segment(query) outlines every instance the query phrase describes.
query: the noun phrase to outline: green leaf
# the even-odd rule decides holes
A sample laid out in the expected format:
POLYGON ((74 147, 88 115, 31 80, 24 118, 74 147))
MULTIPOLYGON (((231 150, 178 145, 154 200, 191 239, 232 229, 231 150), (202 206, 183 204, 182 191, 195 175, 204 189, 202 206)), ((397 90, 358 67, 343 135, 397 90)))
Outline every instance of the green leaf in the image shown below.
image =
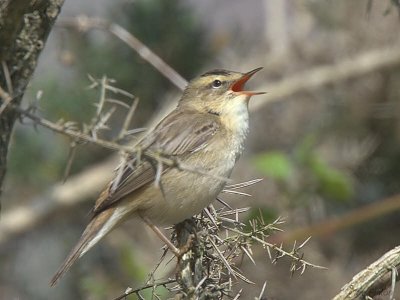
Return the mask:
POLYGON ((316 177, 319 183, 319 188, 322 195, 337 200, 341 201, 345 201, 349 199, 353 196, 353 187, 351 183, 351 180, 347 174, 331 167, 321 160, 317 158, 314 158, 311 164, 311 169, 316 177))
POLYGON ((280 180, 285 180, 289 178, 293 171, 293 167, 291 162, 288 156, 283 153, 274 151, 259 155, 255 157, 254 161, 258 170, 270 177, 280 180))

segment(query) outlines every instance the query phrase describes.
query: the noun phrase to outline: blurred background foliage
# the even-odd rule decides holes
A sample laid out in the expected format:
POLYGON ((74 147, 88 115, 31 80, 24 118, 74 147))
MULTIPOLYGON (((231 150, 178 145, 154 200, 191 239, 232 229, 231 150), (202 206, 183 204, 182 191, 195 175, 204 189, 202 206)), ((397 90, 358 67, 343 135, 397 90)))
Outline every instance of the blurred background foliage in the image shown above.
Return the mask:
MULTIPOLYGON (((232 205, 254 207, 247 218, 261 214, 269 221, 283 215, 287 217, 286 231, 315 223, 353 211, 367 204, 377 202, 400 192, 400 100, 400 70, 397 66, 307 92, 303 92, 264 107, 252 116, 252 126, 247 151, 233 175, 236 181, 262 176, 266 180, 250 189, 253 197, 248 200, 238 197, 232 198, 232 205)), ((206 69, 221 67, 245 71, 259 65, 266 67, 257 83, 271 84, 286 77, 322 64, 332 64, 366 51, 399 43, 399 1, 376 1, 368 0, 346 1, 256 1, 252 4, 228 0, 220 3, 171 0, 137 0, 112 2, 99 1, 96 5, 103 7, 98 14, 125 27, 188 80, 206 69), (285 28, 274 29, 282 6, 285 28)), ((2 269, 0 276, 0 298, 51 299, 57 289, 57 299, 106 299, 117 295, 128 286, 139 286, 145 281, 160 252, 157 240, 142 241, 145 230, 140 223, 129 224, 81 261, 54 291, 43 286, 79 235, 87 221, 86 214, 92 204, 92 199, 73 211, 61 212, 30 232, 0 248, 2 269), (37 273, 37 265, 26 262, 26 256, 43 263, 43 270, 37 273), (41 279, 39 284, 31 279, 34 273, 41 279)), ((140 98, 140 104, 130 127, 141 127, 177 93, 168 81, 121 42, 100 32, 79 33, 61 28, 56 28, 49 42, 48 59, 45 53, 26 99, 33 102, 39 89, 44 92, 40 102, 40 114, 51 120, 74 120, 80 125, 91 121, 100 91, 84 88, 90 85, 87 74, 99 79, 104 75, 116 79, 116 85, 140 98)), ((258 283, 268 280, 267 294, 278 299, 326 299, 327 293, 331 296, 357 271, 399 242, 398 233, 400 225, 399 211, 389 214, 323 237, 316 236, 306 257, 330 268, 325 272, 311 270, 300 278, 289 279, 287 268, 264 263, 250 268, 254 281, 258 283), (297 290, 305 291, 299 296, 297 290)), ((14 206, 26 203, 53 183, 61 181, 68 159, 69 139, 28 124, 16 128, 10 153, 3 213, 14 206)), ((111 155, 110 151, 91 145, 81 145, 73 162, 71 174, 75 174, 111 155)), ((104 138, 114 138, 127 112, 121 107, 114 114, 104 138)), ((79 1, 67 1, 64 15, 74 15, 81 10, 79 1)), ((247 287, 247 300, 259 294, 247 287)))
MULTIPOLYGON (((168 92, 171 87, 170 82, 129 48, 116 39, 104 39, 104 34, 99 36, 99 31, 80 34, 64 30, 59 37, 60 52, 59 59, 67 65, 69 74, 61 81, 56 74, 50 73, 46 76, 38 79, 31 90, 32 94, 39 89, 45 91, 43 98, 40 102, 44 117, 55 120, 75 121, 79 124, 90 123, 90 117, 95 115, 95 105, 99 98, 99 91, 85 88, 90 85, 88 74, 96 78, 106 75, 116 80, 116 86, 140 98, 140 104, 131 125, 133 129, 148 120, 154 111, 161 108, 168 92)), ((112 7, 107 13, 106 18, 119 23, 143 42, 181 74, 187 78, 193 77, 212 55, 206 46, 205 31, 187 6, 179 0, 165 1, 154 0, 150 1, 140 0, 133 3, 122 3, 112 7)), ((33 151, 34 157, 44 156, 54 165, 52 174, 46 174, 49 170, 46 164, 43 171, 38 170, 44 165, 39 163, 36 169, 38 177, 33 180, 49 183, 45 178, 53 178, 56 182, 62 175, 66 162, 69 140, 55 135, 53 142, 47 138, 37 139, 25 131, 25 127, 14 136, 16 144, 22 143, 26 147, 16 147, 11 154, 10 174, 18 177, 29 171, 24 166, 38 163, 31 160, 32 155, 27 155, 26 150, 33 151), (58 152, 54 147, 60 147, 58 152)), ((76 157, 72 173, 80 171, 87 165, 99 161, 110 153, 102 148, 89 146, 76 157)), ((121 122, 126 112, 126 108, 116 112, 110 123, 111 133, 104 132, 105 137, 112 138, 122 126, 121 122)), ((16 182, 25 178, 21 176, 16 182)), ((118 98, 122 101, 128 100, 118 98)))

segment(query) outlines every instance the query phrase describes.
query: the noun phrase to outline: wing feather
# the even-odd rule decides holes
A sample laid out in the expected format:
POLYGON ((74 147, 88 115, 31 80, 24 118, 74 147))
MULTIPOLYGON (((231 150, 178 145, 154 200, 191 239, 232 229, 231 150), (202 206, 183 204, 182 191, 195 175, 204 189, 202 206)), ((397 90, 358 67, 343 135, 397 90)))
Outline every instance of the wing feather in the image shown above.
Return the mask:
MULTIPOLYGON (((219 119, 215 116, 204 119, 204 115, 194 111, 192 112, 185 111, 185 115, 182 119, 182 110, 176 109, 160 122, 154 130, 141 141, 138 145, 141 149, 154 151, 168 157, 174 156, 179 157, 195 152, 207 147, 208 142, 220 127, 219 119)), ((149 159, 142 158, 139 163, 136 157, 131 157, 129 163, 123 163, 116 172, 116 176, 109 186, 105 189, 96 202, 93 212, 96 215, 118 202, 128 195, 147 185, 155 180, 157 161, 149 161, 149 159)), ((167 171, 169 167, 163 166, 163 172, 167 171)))

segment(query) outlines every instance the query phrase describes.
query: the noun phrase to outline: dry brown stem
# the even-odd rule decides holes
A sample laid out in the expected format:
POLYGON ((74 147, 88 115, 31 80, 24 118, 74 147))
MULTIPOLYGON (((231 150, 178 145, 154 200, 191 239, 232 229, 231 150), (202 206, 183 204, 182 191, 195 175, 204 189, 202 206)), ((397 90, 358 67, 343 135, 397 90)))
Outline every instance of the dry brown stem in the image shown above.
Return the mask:
POLYGON ((279 233, 272 237, 272 240, 276 243, 281 243, 292 242, 295 240, 301 240, 313 235, 313 238, 324 237, 331 235, 341 230, 352 227, 358 224, 364 223, 371 220, 399 210, 400 208, 400 195, 395 195, 390 197, 377 201, 354 210, 342 215, 335 216, 322 222, 308 226, 285 232, 279 233))
POLYGON ((400 279, 398 274, 400 267, 400 246, 399 246, 389 251, 373 263, 353 277, 351 281, 341 288, 341 292, 332 299, 335 300, 368 299, 373 299, 374 296, 381 295, 386 292, 388 299, 393 299, 393 294, 395 283, 400 279))
POLYGON ((146 61, 169 80, 177 87, 182 90, 186 87, 187 81, 149 48, 133 35, 124 28, 119 25, 100 18, 92 18, 85 15, 81 15, 73 18, 61 18, 57 24, 58 26, 67 27, 83 32, 93 29, 98 29, 107 31, 117 37, 135 51, 140 57, 146 61))
POLYGON ((176 282, 176 280, 174 279, 169 279, 164 281, 156 283, 148 284, 136 289, 128 288, 126 290, 123 294, 113 299, 114 300, 120 300, 127 299, 128 296, 134 294, 136 294, 139 298, 140 296, 140 292, 147 289, 154 289, 161 286, 165 288, 169 285, 176 282))

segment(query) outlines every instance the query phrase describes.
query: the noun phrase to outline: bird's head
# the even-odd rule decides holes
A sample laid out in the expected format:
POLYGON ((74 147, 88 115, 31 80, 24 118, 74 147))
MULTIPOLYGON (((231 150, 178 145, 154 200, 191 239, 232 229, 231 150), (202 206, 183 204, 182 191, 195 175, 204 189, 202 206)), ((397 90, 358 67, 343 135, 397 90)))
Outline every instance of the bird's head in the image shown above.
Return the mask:
POLYGON ((258 68, 246 73, 237 72, 220 69, 209 71, 190 81, 184 92, 179 104, 181 106, 185 106, 204 112, 213 113, 219 115, 225 112, 231 111, 238 107, 246 107, 251 96, 256 95, 264 94, 264 92, 245 91, 245 83, 257 72, 263 68, 258 68))

